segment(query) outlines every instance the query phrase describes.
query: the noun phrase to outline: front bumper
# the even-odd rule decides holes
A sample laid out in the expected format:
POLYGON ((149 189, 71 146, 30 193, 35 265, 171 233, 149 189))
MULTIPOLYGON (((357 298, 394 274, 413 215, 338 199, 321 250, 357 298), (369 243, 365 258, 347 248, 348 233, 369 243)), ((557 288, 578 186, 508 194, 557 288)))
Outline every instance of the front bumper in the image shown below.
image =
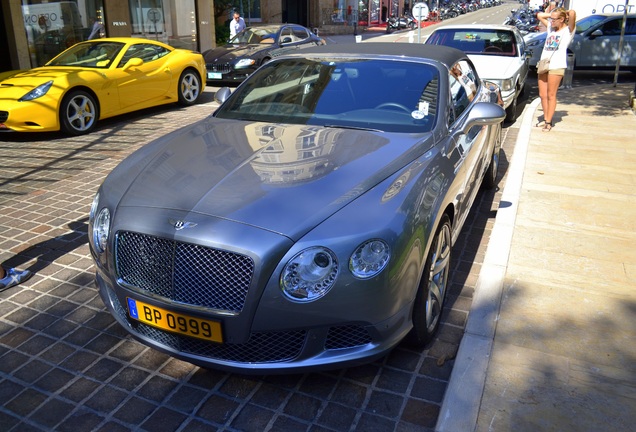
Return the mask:
MULTIPOLYGON (((132 297, 151 304, 166 305, 150 297, 146 297, 120 286, 114 287, 108 282, 108 277, 97 269, 96 282, 102 300, 116 320, 137 340, 157 350, 179 359, 202 367, 246 374, 273 374, 294 373, 345 367, 367 363, 383 356, 401 341, 410 329, 410 308, 406 307, 390 318, 382 322, 373 324, 343 322, 337 325, 303 328, 302 323, 290 323, 289 329, 276 331, 252 331, 245 342, 233 343, 229 342, 217 343, 196 339, 166 331, 131 319, 126 307, 126 298, 132 297)), ((222 327, 228 323, 216 315, 214 320, 220 320, 222 327)))
POLYGON ((32 132, 41 131, 57 131, 60 129, 58 111, 58 103, 47 95, 32 101, 19 102, 15 100, 4 100, 0 109, 0 131, 32 132))
POLYGON ((215 85, 216 83, 223 84, 239 84, 245 80, 250 75, 258 68, 251 67, 240 69, 235 69, 227 65, 223 65, 217 66, 209 63, 206 67, 206 82, 210 85, 215 85))

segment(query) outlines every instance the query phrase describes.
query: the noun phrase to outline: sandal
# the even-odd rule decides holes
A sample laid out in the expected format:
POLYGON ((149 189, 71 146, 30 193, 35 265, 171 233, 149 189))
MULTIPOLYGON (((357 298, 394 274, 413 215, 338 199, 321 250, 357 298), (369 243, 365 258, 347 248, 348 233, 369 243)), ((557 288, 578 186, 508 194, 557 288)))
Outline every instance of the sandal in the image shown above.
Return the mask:
POLYGON ((550 132, 553 126, 552 122, 545 122, 545 123, 542 129, 542 132, 550 132))

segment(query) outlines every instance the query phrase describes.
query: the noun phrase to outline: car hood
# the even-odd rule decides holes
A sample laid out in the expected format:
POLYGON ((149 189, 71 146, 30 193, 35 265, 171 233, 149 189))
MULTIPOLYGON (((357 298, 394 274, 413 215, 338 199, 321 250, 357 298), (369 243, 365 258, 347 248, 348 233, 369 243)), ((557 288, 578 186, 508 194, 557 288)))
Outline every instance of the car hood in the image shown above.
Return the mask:
POLYGON ((190 211, 254 226, 297 239, 309 230, 426 151, 432 144, 431 133, 418 135, 392 134, 301 125, 270 124, 209 118, 146 146, 133 156, 134 162, 124 162, 110 174, 104 188, 122 194, 118 207, 145 207, 190 211))
POLYGON ((100 70, 94 70, 78 68, 56 66, 54 67, 40 67, 28 70, 15 71, 5 74, 0 74, 0 86, 5 87, 19 87, 25 89, 31 89, 37 86, 52 80, 63 79, 71 75, 81 73, 89 74, 93 73, 97 74, 101 74, 100 70))
POLYGON ((269 44, 265 46, 258 44, 241 44, 239 45, 227 45, 210 50, 204 54, 204 58, 207 63, 222 62, 227 62, 233 59, 243 57, 247 57, 263 50, 274 47, 274 45, 269 44))
POLYGON ((505 79, 513 77, 519 68, 519 59, 515 57, 508 57, 488 55, 483 55, 469 54, 468 56, 474 64, 481 79, 505 79))

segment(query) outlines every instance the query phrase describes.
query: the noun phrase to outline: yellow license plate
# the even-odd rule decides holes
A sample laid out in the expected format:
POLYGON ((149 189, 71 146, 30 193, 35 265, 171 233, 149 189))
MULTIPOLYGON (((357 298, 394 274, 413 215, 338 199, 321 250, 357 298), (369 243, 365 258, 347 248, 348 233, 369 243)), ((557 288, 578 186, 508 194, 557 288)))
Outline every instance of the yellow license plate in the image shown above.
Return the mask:
POLYGON ((128 313, 130 317, 146 324, 166 331, 191 337, 220 343, 223 342, 222 331, 220 322, 206 320, 170 311, 133 299, 127 298, 128 313))

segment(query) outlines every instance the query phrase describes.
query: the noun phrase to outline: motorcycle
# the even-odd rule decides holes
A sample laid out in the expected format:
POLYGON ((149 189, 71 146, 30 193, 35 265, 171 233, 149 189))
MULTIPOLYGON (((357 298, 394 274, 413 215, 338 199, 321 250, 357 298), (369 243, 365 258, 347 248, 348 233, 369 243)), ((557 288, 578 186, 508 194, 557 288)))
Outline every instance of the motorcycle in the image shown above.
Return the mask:
POLYGON ((391 14, 387 22, 386 32, 390 33, 393 31, 404 29, 415 29, 417 26, 417 20, 410 15, 405 15, 398 18, 391 14))

